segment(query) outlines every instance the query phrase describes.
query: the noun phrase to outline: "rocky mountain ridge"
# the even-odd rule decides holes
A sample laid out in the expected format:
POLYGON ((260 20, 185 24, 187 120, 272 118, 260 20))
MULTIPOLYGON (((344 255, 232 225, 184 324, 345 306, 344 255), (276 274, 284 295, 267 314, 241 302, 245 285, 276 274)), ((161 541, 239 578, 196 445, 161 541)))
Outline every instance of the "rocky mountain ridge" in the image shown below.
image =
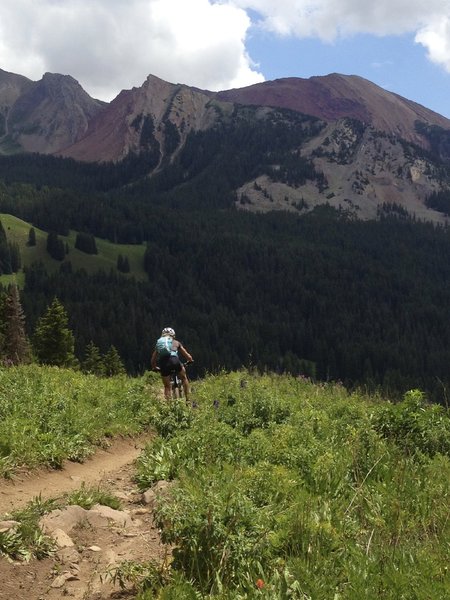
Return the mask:
POLYGON ((328 122, 338 120, 346 117, 356 119, 383 132, 396 135, 408 141, 423 145, 425 140, 415 129, 416 121, 435 125, 446 129, 450 129, 450 120, 418 104, 386 90, 361 77, 344 75, 334 73, 326 76, 316 76, 309 79, 295 78, 287 78, 268 81, 239 89, 218 92, 216 97, 222 100, 244 104, 273 106, 290 109, 317 117, 328 122))
MULTIPOLYGON (((287 78, 216 93, 179 84, 171 84, 150 74, 141 87, 124 90, 108 104, 91 98, 75 79, 67 75, 46 73, 38 83, 0 69, 0 154, 35 152, 71 158, 87 162, 117 162, 131 156, 141 156, 148 161, 148 176, 160 172, 177 159, 191 134, 247 125, 258 128, 258 124, 267 119, 290 121, 292 115, 301 113, 317 120, 315 135, 291 148, 290 155, 309 161, 321 178, 293 184, 268 175, 262 169, 235 190, 237 207, 249 210, 308 210, 319 204, 327 203, 351 212, 361 218, 375 218, 386 205, 435 221, 445 221, 447 216, 426 206, 426 199, 433 193, 447 193, 450 188, 450 120, 418 104, 387 91, 360 77, 336 74, 307 79, 287 78), (252 107, 244 119, 239 108, 243 106, 252 107)), ((285 168, 275 161, 271 172, 285 168)), ((267 158, 275 154, 268 149, 267 158)))
POLYGON ((37 152, 45 154, 52 154, 73 143, 85 135, 89 123, 100 110, 104 107, 105 103, 91 98, 72 76, 47 73, 36 83, 19 76, 0 71, 0 145, 0 152, 7 154, 17 152, 37 152))

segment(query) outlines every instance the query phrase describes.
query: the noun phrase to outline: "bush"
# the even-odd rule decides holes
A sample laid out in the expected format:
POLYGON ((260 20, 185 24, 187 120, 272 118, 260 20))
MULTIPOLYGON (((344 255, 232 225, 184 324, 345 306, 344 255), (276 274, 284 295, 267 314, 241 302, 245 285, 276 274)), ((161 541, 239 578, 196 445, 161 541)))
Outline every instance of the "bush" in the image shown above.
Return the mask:
POLYGON ((405 394, 403 401, 397 404, 383 403, 374 414, 373 423, 374 428, 387 438, 392 440, 406 451, 414 453, 419 451, 431 456, 440 453, 449 455, 450 451, 450 420, 448 411, 439 405, 428 405, 422 392, 413 389, 405 394))
POLYGON ((271 517, 270 510, 263 510, 255 504, 245 492, 238 472, 231 469, 224 469, 222 473, 198 472, 195 480, 185 481, 172 492, 172 501, 161 502, 156 512, 156 522, 163 528, 162 535, 163 542, 175 545, 173 567, 182 570, 186 577, 196 582, 201 590, 208 593, 217 588, 218 581, 223 586, 234 586, 249 574, 257 574, 259 564, 264 564, 270 560, 269 532, 271 528, 271 517))

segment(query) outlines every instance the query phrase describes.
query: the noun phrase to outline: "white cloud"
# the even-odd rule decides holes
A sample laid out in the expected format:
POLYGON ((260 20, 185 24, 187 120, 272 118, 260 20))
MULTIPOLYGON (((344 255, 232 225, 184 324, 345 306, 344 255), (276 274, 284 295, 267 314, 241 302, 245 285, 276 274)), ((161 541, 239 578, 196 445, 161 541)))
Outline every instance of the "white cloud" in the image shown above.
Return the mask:
POLYGON ((282 36, 315 37, 328 41, 359 33, 386 35, 414 33, 416 42, 424 46, 430 59, 450 71, 450 0, 379 0, 369 3, 358 0, 219 0, 0 0, 0 68, 24 75, 36 80, 46 71, 65 73, 74 76, 91 95, 106 99, 114 97, 121 89, 141 85, 150 73, 174 83, 183 83, 213 90, 249 85, 264 79, 247 53, 245 44, 252 27, 262 27, 269 33, 282 36), (253 26, 250 19, 259 16, 253 26))
POLYGON ((317 37, 325 41, 332 41, 340 37, 361 33, 373 34, 378 36, 416 33, 416 42, 422 44, 428 51, 428 57, 433 61, 442 65, 446 70, 450 72, 450 0, 380 0, 369 2, 358 0, 276 0, 229 0, 234 6, 255 11, 260 15, 259 26, 283 36, 317 37))
POLYGON ((283 35, 316 36, 324 39, 332 39, 344 34, 359 33, 370 33, 380 35, 399 34, 416 30, 434 16, 442 16, 449 13, 449 0, 429 0, 425 3, 421 0, 381 0, 370 2, 363 2, 359 0, 278 0, 274 2, 270 0, 217 0, 221 2, 228 2, 243 9, 251 9, 260 15, 263 26, 270 30, 283 35))
POLYGON ((428 51, 428 56, 430 60, 444 67, 446 71, 450 73, 450 14, 446 17, 440 18, 424 27, 416 34, 415 42, 422 44, 428 51))
POLYGON ((45 71, 69 74, 76 78, 91 95, 106 99, 114 97, 121 89, 141 85, 150 73, 169 81, 183 83, 213 90, 252 84, 264 79, 252 62, 245 49, 245 38, 251 23, 247 13, 239 7, 202 0, 91 0, 2 0, 0 7, 0 68, 24 75, 37 81, 45 71))

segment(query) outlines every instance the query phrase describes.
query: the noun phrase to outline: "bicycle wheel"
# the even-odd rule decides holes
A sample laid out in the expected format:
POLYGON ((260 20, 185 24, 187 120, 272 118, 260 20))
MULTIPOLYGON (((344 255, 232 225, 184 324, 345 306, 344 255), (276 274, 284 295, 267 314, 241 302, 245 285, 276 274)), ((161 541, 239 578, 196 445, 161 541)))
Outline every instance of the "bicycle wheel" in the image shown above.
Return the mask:
POLYGON ((181 379, 180 379, 176 373, 174 373, 172 377, 172 396, 174 399, 178 399, 182 398, 183 394, 183 388, 181 379))

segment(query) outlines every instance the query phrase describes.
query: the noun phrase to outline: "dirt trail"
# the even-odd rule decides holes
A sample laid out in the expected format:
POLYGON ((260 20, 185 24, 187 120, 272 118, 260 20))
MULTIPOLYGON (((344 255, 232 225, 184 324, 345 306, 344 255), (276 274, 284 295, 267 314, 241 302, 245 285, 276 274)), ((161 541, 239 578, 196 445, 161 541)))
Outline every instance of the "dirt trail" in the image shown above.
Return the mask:
POLYGON ((162 562, 167 554, 166 548, 161 544, 158 529, 154 526, 151 505, 145 505, 133 479, 134 473, 134 462, 150 438, 148 436, 135 439, 122 439, 114 441, 108 449, 98 451, 83 464, 66 462, 61 471, 42 471, 16 476, 12 482, 0 481, 0 518, 10 511, 24 506, 35 497, 40 495, 44 498, 58 498, 74 489, 79 489, 83 482, 88 486, 101 486, 119 498, 128 521, 126 526, 103 519, 97 523, 83 522, 69 530, 72 547, 62 547, 54 556, 39 560, 34 559, 27 563, 18 561, 12 562, 0 556, 0 600, 59 600, 66 597, 76 600, 110 600, 114 598, 131 599, 136 596, 132 589, 122 590, 107 577, 108 571, 124 561, 145 562, 152 559, 162 562))
POLYGON ((10 481, 0 479, 0 517, 6 513, 24 506, 35 497, 41 495, 43 499, 57 497, 80 487, 82 481, 87 485, 98 485, 110 473, 119 469, 124 465, 133 463, 150 437, 142 437, 137 439, 125 438, 114 441, 108 449, 104 450, 100 449, 83 463, 65 462, 61 470, 42 470, 17 475, 10 481))

